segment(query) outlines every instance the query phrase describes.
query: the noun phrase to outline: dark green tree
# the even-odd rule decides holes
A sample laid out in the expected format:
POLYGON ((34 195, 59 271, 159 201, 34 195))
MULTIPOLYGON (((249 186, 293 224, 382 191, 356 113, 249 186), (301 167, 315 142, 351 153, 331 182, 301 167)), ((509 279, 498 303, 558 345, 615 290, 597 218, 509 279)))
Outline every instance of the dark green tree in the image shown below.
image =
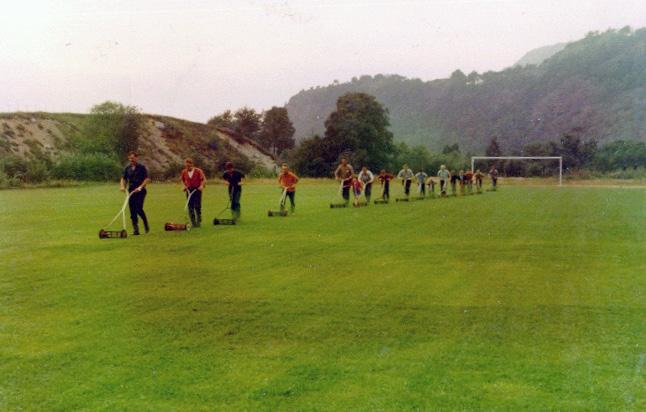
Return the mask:
POLYGON ((237 110, 234 115, 234 130, 240 134, 257 141, 257 133, 260 129, 261 125, 261 114, 256 112, 253 108, 244 107, 237 110))
POLYGON ((336 110, 330 114, 325 123, 326 128, 324 141, 324 145, 327 151, 327 162, 331 165, 336 162, 340 153, 352 153, 351 161, 357 165, 366 165, 375 170, 391 163, 394 146, 392 133, 388 130, 389 124, 388 113, 384 106, 373 96, 363 93, 349 93, 340 97, 337 101, 336 110))
POLYGON ((88 139, 86 143, 82 149, 86 152, 90 152, 110 154, 115 154, 121 158, 125 156, 129 151, 138 150, 139 138, 144 129, 143 118, 137 107, 133 106, 127 106, 117 102, 106 101, 91 108, 90 113, 85 132, 88 139))
POLYGON ((234 125, 234 119, 233 114, 231 110, 227 110, 222 113, 213 117, 208 120, 207 124, 217 127, 222 127, 232 129, 234 125))
POLYGON ((276 157, 286 150, 293 148, 295 143, 293 137, 295 130, 289 118, 287 108, 274 106, 264 113, 262 124, 259 135, 259 141, 262 146, 273 153, 276 157))

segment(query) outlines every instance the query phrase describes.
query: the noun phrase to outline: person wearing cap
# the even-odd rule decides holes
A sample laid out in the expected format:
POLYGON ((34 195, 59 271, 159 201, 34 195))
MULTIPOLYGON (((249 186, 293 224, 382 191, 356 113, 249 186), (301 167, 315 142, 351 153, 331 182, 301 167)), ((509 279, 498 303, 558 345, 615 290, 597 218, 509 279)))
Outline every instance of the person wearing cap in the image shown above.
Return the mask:
POLYGON ((203 192, 206 181, 205 175, 202 169, 195 167, 192 159, 188 158, 185 161, 185 168, 181 173, 181 181, 183 185, 183 191, 185 191, 188 199, 188 211, 192 226, 198 228, 201 224, 202 192, 203 192))
POLYGON ((336 179, 340 182, 340 186, 342 187, 342 196, 346 204, 349 204, 350 192, 351 185, 354 172, 352 166, 348 162, 347 158, 343 157, 334 173, 336 179))
POLYGON ((235 170, 232 162, 228 161, 225 165, 225 172, 222 177, 225 181, 228 187, 228 192, 231 206, 232 216, 234 220, 240 219, 241 209, 240 200, 241 196, 242 186, 244 182, 245 176, 242 172, 235 170))
POLYGON ((412 180, 414 176, 413 172, 408 166, 408 164, 404 164, 402 169, 400 171, 397 176, 398 179, 401 179, 405 194, 408 197, 410 193, 410 188, 412 180))
POLYGON ((366 201, 369 205, 370 202, 372 185, 375 181, 375 177, 373 173, 369 170, 367 166, 363 166, 359 174, 358 175, 358 179, 362 182, 364 187, 363 190, 366 201))
POLYGON ((138 162, 138 154, 132 150, 128 155, 129 165, 124 169, 123 174, 120 180, 120 190, 125 192, 127 183, 129 196, 128 200, 133 230, 133 235, 139 235, 138 217, 140 217, 144 225, 145 232, 149 233, 149 224, 145 213, 143 209, 144 201, 147 193, 146 186, 150 181, 146 167, 142 164, 138 162))
POLYGON ((440 169, 437 174, 439 180, 440 188, 440 194, 442 195, 446 195, 446 191, 448 182, 451 177, 451 175, 445 165, 441 165, 440 169))
MULTIPOLYGON (((282 163, 278 181, 281 187, 285 191, 285 195, 289 198, 290 202, 290 212, 294 214, 295 208, 295 186, 299 179, 293 172, 291 172, 287 164, 288 163, 282 163)), ((283 206, 281 203, 281 209, 283 206)))

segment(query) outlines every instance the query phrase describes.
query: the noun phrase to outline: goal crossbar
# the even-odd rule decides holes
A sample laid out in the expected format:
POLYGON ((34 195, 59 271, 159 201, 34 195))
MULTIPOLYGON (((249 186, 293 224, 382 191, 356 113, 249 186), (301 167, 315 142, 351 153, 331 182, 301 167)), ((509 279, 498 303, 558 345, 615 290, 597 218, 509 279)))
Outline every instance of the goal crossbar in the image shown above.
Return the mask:
POLYGON ((475 170, 474 168, 476 160, 559 160, 559 186, 562 186, 562 156, 471 156, 471 170, 475 170))

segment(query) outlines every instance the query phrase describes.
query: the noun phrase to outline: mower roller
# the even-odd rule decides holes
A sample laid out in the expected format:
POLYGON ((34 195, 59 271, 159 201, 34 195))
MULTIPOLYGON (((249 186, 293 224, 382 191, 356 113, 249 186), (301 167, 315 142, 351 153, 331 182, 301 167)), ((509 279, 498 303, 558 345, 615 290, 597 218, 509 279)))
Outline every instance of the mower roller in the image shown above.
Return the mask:
POLYGON ((280 209, 277 211, 268 210, 268 217, 285 217, 289 215, 285 209, 285 203, 287 194, 287 190, 288 189, 284 188, 280 198, 279 207, 280 209))
POLYGON ((220 218, 220 217, 226 210, 230 210, 231 206, 231 201, 229 201, 229 203, 226 208, 225 208, 219 212, 216 216, 213 221, 213 225, 235 225, 237 220, 233 219, 228 219, 220 218))
POLYGON ((389 202, 389 200, 385 199, 375 199, 374 202, 375 205, 384 204, 388 204, 389 202))
POLYGON ((126 222, 125 217, 125 210, 128 205, 128 202, 132 192, 127 193, 123 204, 119 211, 106 227, 107 229, 103 229, 103 228, 99 230, 99 239, 105 239, 114 238, 123 239, 127 238, 126 222), (120 215, 122 216, 122 230, 108 230, 113 223, 117 220, 120 215))
POLYGON ((165 231, 190 231, 192 227, 190 221, 190 217, 188 213, 188 207, 192 196, 197 189, 194 189, 188 193, 188 195, 184 210, 186 215, 186 223, 177 223, 169 222, 165 223, 164 228, 165 231))

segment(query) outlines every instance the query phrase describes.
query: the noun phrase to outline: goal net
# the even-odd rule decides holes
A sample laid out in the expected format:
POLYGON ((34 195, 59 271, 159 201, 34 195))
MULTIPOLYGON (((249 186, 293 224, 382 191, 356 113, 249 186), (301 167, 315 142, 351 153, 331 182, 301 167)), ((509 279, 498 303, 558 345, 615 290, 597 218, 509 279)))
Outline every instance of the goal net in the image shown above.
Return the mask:
POLYGON ((559 186, 562 186, 562 156, 471 156, 471 170, 475 170, 475 166, 477 161, 517 160, 533 160, 554 161, 558 161, 559 186))

